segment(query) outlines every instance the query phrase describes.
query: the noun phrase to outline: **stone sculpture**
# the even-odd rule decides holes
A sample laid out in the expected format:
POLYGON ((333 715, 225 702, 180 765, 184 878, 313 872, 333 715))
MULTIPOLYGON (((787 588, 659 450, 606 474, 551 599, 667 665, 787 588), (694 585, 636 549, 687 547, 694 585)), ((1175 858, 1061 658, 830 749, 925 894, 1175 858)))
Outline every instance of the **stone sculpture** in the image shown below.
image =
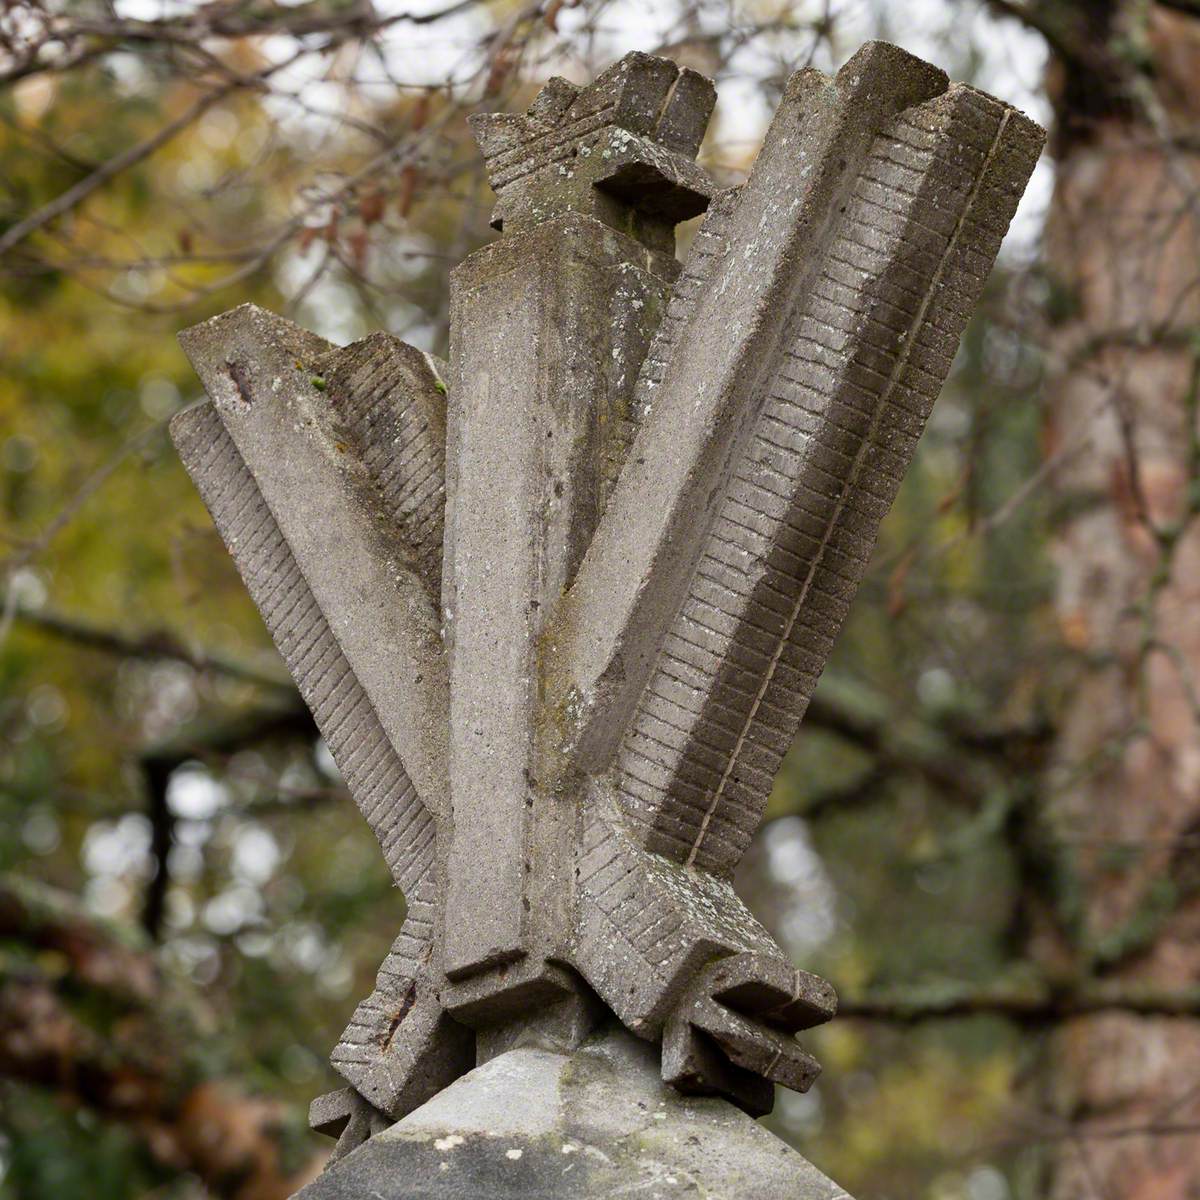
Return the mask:
POLYGON ((331 1058, 349 1086, 313 1104, 313 1125, 340 1134, 338 1156, 419 1106, 476 1065, 525 1044, 572 1050, 609 1011, 637 1037, 661 1046, 661 1077, 682 1092, 724 1096, 752 1115, 770 1110, 774 1083, 804 1090, 818 1070, 793 1035, 834 1015, 833 989, 793 965, 737 898, 729 881, 758 821, 1043 141, 1042 130, 1013 109, 891 46, 868 44, 833 79, 807 69, 792 76, 747 183, 719 192, 695 161, 716 96, 709 80, 660 58, 631 53, 586 88, 551 79, 526 113, 471 118, 498 201, 493 223, 503 234, 453 271, 449 366, 383 333, 341 349, 259 308, 242 307, 187 331, 182 340, 211 398, 174 419, 175 441, 408 904, 402 931, 331 1058), (684 267, 674 257, 674 225, 707 211, 684 267))

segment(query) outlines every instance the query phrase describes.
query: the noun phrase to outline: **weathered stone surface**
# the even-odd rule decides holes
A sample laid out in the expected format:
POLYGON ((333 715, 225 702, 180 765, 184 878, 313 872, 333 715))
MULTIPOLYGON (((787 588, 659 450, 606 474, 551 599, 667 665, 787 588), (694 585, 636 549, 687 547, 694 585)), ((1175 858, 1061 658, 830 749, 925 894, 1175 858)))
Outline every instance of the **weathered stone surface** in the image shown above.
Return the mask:
POLYGON ((565 703, 578 712, 578 741, 583 765, 591 771, 607 769, 647 680, 665 632, 682 602, 713 510, 730 480, 732 457, 747 428, 759 379, 778 345, 787 312, 814 272, 813 254, 854 176, 855 148, 868 144, 876 129, 905 105, 935 94, 947 85, 944 74, 892 47, 860 51, 855 94, 844 98, 833 82, 814 70, 794 75, 746 186, 713 206, 643 367, 636 400, 645 413, 643 427, 578 576, 558 615, 565 703), (863 58, 883 59, 868 70, 863 58))
POLYGON ((768 1081, 805 1092, 819 1073, 819 1065, 798 1045, 793 1034, 829 1020, 836 1011, 836 997, 830 985, 819 977, 783 965, 775 956, 740 954, 714 961, 693 976, 683 999, 675 1005, 665 1028, 663 1043, 663 1078, 683 1090, 703 1094, 724 1094, 754 1115, 770 1111, 773 1099, 768 1081), (713 1043, 723 1052, 714 1055, 713 1043))
POLYGON ((454 271, 449 367, 383 334, 340 349, 254 307, 234 310, 183 337, 211 399, 175 419, 175 440, 408 903, 403 929, 331 1057, 351 1087, 314 1103, 313 1124, 336 1134, 343 1163, 306 1196, 658 1194, 838 1196, 839 1191, 721 1101, 681 1101, 678 1092, 726 1097, 750 1114, 769 1110, 775 1083, 804 1090, 818 1069, 794 1035, 834 1014, 833 989, 794 967, 734 895, 729 879, 752 834, 1041 145, 1041 131, 1016 112, 893 47, 872 44, 832 79, 808 69, 792 77, 748 183, 718 195, 693 160, 712 106, 712 85, 664 60, 630 54, 585 89, 552 79, 525 115, 475 118, 505 236, 454 271), (703 208, 715 196, 681 275, 673 256, 674 222, 703 208), (644 1042, 613 1034, 570 1054, 610 1012, 644 1042))
MULTIPOLYGON (((618 785, 626 811, 651 849, 709 869, 730 871, 744 853, 866 565, 882 518, 895 494, 1041 144, 1041 132, 1004 105, 958 85, 890 120, 858 160, 835 222, 806 249, 808 282, 791 297, 779 341, 743 400, 752 418, 729 462, 729 480, 704 537, 685 598, 658 650, 657 660, 618 753, 618 785)), ((669 388, 671 367, 690 380, 690 364, 675 358, 661 386, 669 388)), ((853 60, 839 77, 866 67, 853 60)))
POLYGON ((632 433, 630 414, 633 387, 656 312, 661 311, 676 264, 589 216, 568 212, 524 233, 508 236, 465 261, 452 275, 453 382, 449 421, 449 490, 443 606, 451 664, 450 767, 453 826, 449 852, 444 961, 454 1008, 467 1020, 482 996, 548 994, 570 984, 545 963, 563 947, 571 929, 575 811, 559 792, 561 774, 541 718, 541 637, 547 616, 573 581, 632 433), (489 979, 465 983, 485 971, 489 979))
POLYGON ((743 905, 728 881, 710 874, 684 869, 671 860, 643 849, 625 827, 616 804, 600 792, 586 798, 578 850, 578 893, 576 931, 569 959, 629 1028, 643 1037, 656 1037, 693 975, 715 957, 752 951, 783 958, 770 936, 743 905))
POLYGON ((298 1200, 495 1200, 505 1197, 539 1200, 628 1196, 701 1198, 713 1200, 849 1200, 846 1193, 795 1152, 724 1100, 684 1097, 662 1083, 654 1049, 615 1029, 592 1040, 570 1055, 523 1048, 501 1055, 458 1081, 431 1102, 372 1139, 300 1193, 298 1200))
POLYGON ((432 947, 430 941, 411 946, 406 926, 381 967, 373 993, 360 1003, 331 1056, 331 1064, 371 1105, 394 1118, 405 1114, 437 1093, 475 1063, 474 1035, 446 1012, 440 988, 440 977, 431 969, 432 947))
MULTIPOLYGON (((636 242, 587 217, 567 213, 526 234, 510 236, 468 259, 453 275, 454 382, 450 419, 450 487, 444 608, 452 659, 450 775, 454 822, 449 868, 446 969, 452 980, 541 950, 541 959, 563 941, 570 919, 570 876, 573 812, 547 794, 549 781, 539 759, 539 647, 544 618, 572 579, 603 507, 605 464, 616 458, 645 341, 638 327, 613 320, 634 293, 660 307, 670 278, 655 273, 663 265, 636 242)), ((523 974, 510 970, 508 987, 523 974)))
POLYGON ((355 1088, 348 1087, 317 1097, 310 1106, 309 1121, 311 1128, 315 1131, 337 1139, 337 1144, 330 1155, 329 1164, 336 1162, 371 1136, 389 1127, 391 1123, 385 1115, 373 1107, 355 1088))
MULTIPOLYGON (((329 395, 316 367, 332 346, 275 316, 248 304, 187 331, 181 339, 230 438, 280 532, 355 679, 427 808, 446 811, 446 724, 448 680, 437 615, 423 582, 398 550, 404 535, 337 435, 329 395)), ((313 683, 318 693, 333 683, 327 670, 313 683)), ((345 707, 335 699, 341 717, 352 722, 359 712, 345 707)))
POLYGON ((582 981, 576 980, 573 990, 532 1014, 522 1014, 509 1021, 486 1026, 476 1032, 476 1063, 482 1064, 499 1055, 520 1048, 533 1048, 568 1053, 583 1043, 609 1016, 606 1006, 582 981))
POLYGON ((446 385, 431 357, 388 334, 379 332, 324 357, 318 365, 326 384, 331 429, 377 492, 400 534, 399 544, 407 550, 434 603, 440 594, 444 538, 446 385))

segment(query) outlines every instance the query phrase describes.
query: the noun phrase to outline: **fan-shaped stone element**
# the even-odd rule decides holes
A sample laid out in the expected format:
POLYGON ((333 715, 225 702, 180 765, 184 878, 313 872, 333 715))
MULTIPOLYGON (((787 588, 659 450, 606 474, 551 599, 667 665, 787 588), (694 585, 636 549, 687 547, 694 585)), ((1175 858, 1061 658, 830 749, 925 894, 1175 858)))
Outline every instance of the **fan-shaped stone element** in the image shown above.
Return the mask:
POLYGON ((428 529, 442 529, 445 408, 432 370, 417 351, 380 335, 341 350, 265 311, 246 305, 188 332, 183 341, 212 399, 183 413, 172 422, 172 436, 239 570, 407 901, 406 921, 380 973, 376 992, 362 1003, 333 1055, 334 1066, 378 1108, 395 1115, 422 1102, 468 1067, 474 1056, 470 1037, 425 996, 439 899, 436 850, 438 812, 446 809, 445 784, 436 774, 444 761, 445 679, 432 596, 441 566, 427 554, 428 529), (422 775, 426 790, 419 795, 408 766, 422 775), (252 473, 231 427, 257 466, 252 473), (389 689, 403 680, 404 694, 393 697, 389 689), (423 1002, 412 1003, 420 979, 423 1002))
MULTIPOLYGON (((175 440, 408 903, 401 932, 331 1058, 351 1087, 314 1103, 313 1124, 340 1135, 338 1156, 433 1097, 477 1061, 572 1051, 608 1010, 643 1041, 661 1043, 660 1075, 682 1092, 719 1094, 754 1114, 770 1108, 773 1083, 804 1090, 818 1071, 794 1034, 833 1015, 833 989, 796 968, 739 901, 730 883, 829 652, 1039 149, 1043 134, 1020 114, 893 47, 870 44, 832 79, 809 69, 793 75, 747 184, 719 194, 694 160, 713 102, 711 83, 662 59, 630 54, 586 88, 552 79, 525 114, 474 117, 505 235, 454 270, 448 367, 382 333, 340 349, 252 306, 232 311, 183 335, 210 398, 173 422, 175 440), (681 274, 673 253, 674 223, 701 210, 715 197, 681 274)), ((419 1162, 421 1155, 397 1134, 395 1150, 350 1155, 349 1163, 419 1162)), ((807 1177, 815 1195, 834 1195, 821 1177, 807 1177)))

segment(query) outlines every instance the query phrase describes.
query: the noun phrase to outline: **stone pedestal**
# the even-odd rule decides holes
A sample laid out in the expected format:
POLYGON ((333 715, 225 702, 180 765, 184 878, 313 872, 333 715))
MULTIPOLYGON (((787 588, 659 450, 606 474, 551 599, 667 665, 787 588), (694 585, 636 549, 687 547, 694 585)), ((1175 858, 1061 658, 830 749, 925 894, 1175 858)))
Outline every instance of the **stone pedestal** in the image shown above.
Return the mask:
POLYGON ((662 1082, 658 1049, 618 1029, 608 1029, 568 1055, 529 1047, 509 1051, 468 1073, 423 1106, 361 1146, 302 1191, 295 1200, 560 1200, 632 1196, 648 1198, 703 1197, 707 1200, 851 1200, 845 1192, 794 1151, 724 1099, 685 1097, 662 1082))

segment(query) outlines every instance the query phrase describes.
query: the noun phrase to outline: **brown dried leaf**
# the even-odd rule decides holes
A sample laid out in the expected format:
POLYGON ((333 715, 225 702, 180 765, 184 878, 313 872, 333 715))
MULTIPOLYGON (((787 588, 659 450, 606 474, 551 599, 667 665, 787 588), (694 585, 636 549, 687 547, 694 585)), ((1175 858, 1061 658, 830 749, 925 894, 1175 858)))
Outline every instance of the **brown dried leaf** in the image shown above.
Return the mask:
POLYGON ((386 207, 386 199, 382 189, 374 188, 361 197, 359 204, 359 215, 365 226, 378 222, 384 215, 386 207))
POLYGON ((887 612, 890 617, 897 618, 907 606, 908 600, 905 590, 906 581, 916 557, 915 548, 910 547, 901 557, 889 575, 887 590, 887 612))
POLYGON ((402 218, 407 218, 411 211, 420 177, 417 166, 408 163, 401 171, 396 196, 396 212, 402 218))

